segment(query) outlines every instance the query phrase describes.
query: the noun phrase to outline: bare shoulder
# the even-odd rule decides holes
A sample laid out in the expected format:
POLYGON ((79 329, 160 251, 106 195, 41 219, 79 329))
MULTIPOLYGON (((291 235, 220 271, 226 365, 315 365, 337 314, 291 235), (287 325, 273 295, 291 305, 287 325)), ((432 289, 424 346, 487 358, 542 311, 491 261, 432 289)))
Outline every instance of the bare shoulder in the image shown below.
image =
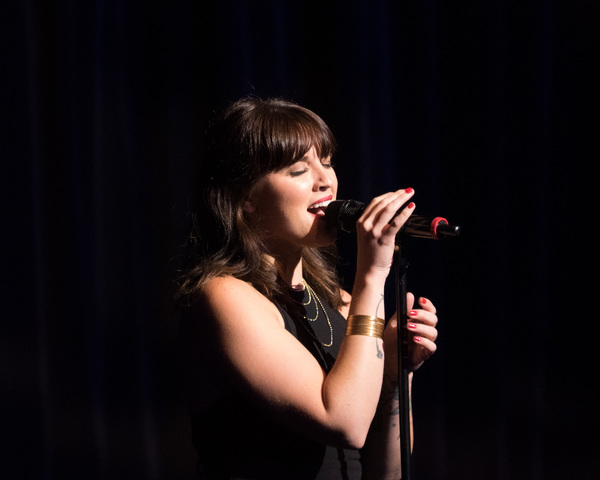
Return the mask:
POLYGON ((232 277, 219 277, 210 280, 203 290, 197 294, 195 301, 185 312, 183 317, 182 336, 183 356, 187 359, 188 379, 188 406, 192 412, 201 411, 213 403, 236 383, 239 369, 232 364, 243 361, 235 357, 247 349, 246 342, 251 340, 253 331, 264 330, 273 332, 284 331, 282 318, 276 307, 264 296, 248 283, 232 277))
POLYGON ((200 294, 199 294, 198 299, 204 302, 218 301, 229 295, 250 295, 257 293, 256 289, 246 282, 234 277, 228 276, 224 276, 222 277, 216 277, 209 280, 200 294))
POLYGON ((283 325, 283 320, 274 304, 247 282, 233 277, 217 277, 210 280, 198 295, 195 303, 191 308, 189 313, 199 323, 198 327, 204 329, 220 329, 235 325, 239 328, 243 320, 251 321, 253 317, 262 319, 267 322, 283 325))

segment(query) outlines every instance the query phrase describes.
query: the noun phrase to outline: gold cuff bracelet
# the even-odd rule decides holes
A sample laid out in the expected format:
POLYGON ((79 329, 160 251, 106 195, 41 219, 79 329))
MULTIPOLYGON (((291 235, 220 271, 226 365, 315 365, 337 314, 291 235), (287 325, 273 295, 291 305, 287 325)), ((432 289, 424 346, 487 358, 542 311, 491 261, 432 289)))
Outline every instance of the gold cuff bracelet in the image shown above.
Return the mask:
POLYGON ((362 315, 349 315, 347 319, 346 335, 362 335, 374 337, 382 339, 383 333, 385 322, 383 319, 374 316, 362 315))

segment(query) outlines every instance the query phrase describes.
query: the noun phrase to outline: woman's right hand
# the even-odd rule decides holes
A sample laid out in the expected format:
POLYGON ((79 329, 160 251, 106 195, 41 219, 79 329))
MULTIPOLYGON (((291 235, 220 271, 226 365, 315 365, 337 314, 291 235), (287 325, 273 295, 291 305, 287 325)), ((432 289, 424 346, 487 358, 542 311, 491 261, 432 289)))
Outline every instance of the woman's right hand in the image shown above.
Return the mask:
POLYGON ((410 188, 387 193, 377 197, 370 202, 357 222, 357 247, 358 251, 357 262, 357 274, 368 276, 374 275, 387 278, 393 261, 396 235, 414 210, 414 203, 410 203, 396 215, 398 211, 414 194, 414 190, 410 188))

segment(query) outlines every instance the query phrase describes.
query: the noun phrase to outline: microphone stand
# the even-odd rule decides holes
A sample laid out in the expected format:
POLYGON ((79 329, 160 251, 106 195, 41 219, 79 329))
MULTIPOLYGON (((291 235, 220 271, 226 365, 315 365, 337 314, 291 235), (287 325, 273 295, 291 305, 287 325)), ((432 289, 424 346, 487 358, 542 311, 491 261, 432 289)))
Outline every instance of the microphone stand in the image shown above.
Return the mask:
MULTIPOLYGON (((407 301, 407 273, 409 263, 403 250, 403 241, 407 233, 413 237, 420 238, 430 238, 441 239, 455 237, 460 234, 460 227, 448 224, 446 220, 438 217, 431 224, 431 234, 424 229, 412 231, 402 230, 396 237, 396 243, 394 256, 396 299, 396 308, 398 323, 397 333, 398 349, 398 374, 399 396, 401 473, 402 480, 412 480, 411 471, 411 420, 409 384, 409 377, 410 369, 408 352, 409 348, 409 336, 406 326, 408 320, 407 301)), ((424 225, 422 220, 417 219, 411 228, 420 227, 424 225)))
MULTIPOLYGON (((407 277, 408 261, 403 257, 401 237, 406 235, 418 238, 431 238, 435 239, 458 236, 460 232, 460 227, 448 224, 447 220, 441 217, 437 217, 432 220, 428 220, 422 217, 412 217, 410 223, 406 223, 400 232, 396 236, 396 243, 394 257, 396 288, 396 308, 398 323, 397 333, 398 349, 398 371, 401 470, 402 480, 411 480, 411 446, 409 376, 408 341, 408 332, 406 328, 408 317, 406 297, 407 291, 407 277)), ((356 222, 364 210, 365 204, 355 200, 336 200, 327 207, 326 216, 335 226, 343 231, 352 232, 356 230, 356 222)))
POLYGON ((407 278, 408 262, 402 253, 402 246, 399 235, 396 240, 396 247, 394 256, 396 299, 396 308, 398 325, 397 330, 398 352, 398 375, 399 397, 400 443, 401 465, 401 480, 411 480, 411 447, 410 416, 409 373, 408 348, 408 332, 406 328, 406 324, 408 317, 406 297, 407 293, 407 278))

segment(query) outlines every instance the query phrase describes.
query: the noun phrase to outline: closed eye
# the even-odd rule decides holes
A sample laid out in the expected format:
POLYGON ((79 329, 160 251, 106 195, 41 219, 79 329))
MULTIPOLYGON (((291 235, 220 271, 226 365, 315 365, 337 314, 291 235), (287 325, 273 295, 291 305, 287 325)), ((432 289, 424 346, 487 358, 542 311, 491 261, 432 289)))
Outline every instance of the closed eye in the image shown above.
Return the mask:
POLYGON ((305 169, 290 171, 289 174, 290 176, 295 177, 299 176, 307 172, 308 172, 308 168, 303 168, 305 169))
MULTIPOLYGON (((310 168, 306 160, 304 159, 297 162, 288 172, 289 175, 293 177, 297 177, 302 175, 308 172, 310 168)), ((320 161, 322 166, 327 169, 331 169, 336 166, 328 159, 324 159, 320 161)))

